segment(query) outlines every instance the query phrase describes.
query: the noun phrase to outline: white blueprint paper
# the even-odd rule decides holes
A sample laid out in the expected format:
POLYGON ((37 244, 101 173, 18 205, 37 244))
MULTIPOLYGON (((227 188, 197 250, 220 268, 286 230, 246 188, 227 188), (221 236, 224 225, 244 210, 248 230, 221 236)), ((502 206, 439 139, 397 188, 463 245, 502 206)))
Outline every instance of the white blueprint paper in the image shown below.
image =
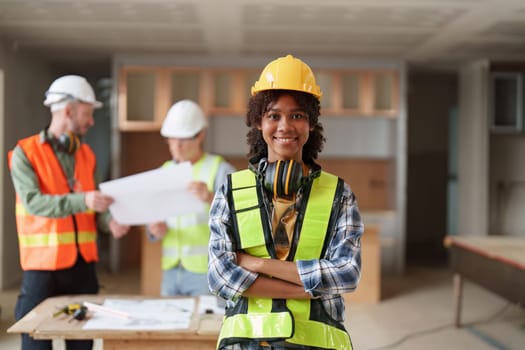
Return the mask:
POLYGON ((175 165, 156 169, 102 183, 99 185, 101 192, 114 198, 114 202, 109 208, 114 219, 120 224, 137 225, 146 224, 165 220, 171 217, 182 214, 197 213, 204 211, 204 204, 186 189, 192 178, 191 162, 186 162, 175 165))
POLYGON ((140 300, 118 299, 106 299, 102 306, 106 309, 116 311, 120 313, 126 313, 130 317, 125 317, 113 316, 111 313, 88 310, 91 316, 82 329, 139 330, 176 330, 189 329, 196 301, 192 298, 184 298, 182 299, 154 299, 140 300))
POLYGON ((218 299, 219 298, 213 295, 201 295, 199 297, 198 310, 199 314, 204 314, 209 313, 221 315, 224 315, 225 311, 224 306, 219 305, 218 299))

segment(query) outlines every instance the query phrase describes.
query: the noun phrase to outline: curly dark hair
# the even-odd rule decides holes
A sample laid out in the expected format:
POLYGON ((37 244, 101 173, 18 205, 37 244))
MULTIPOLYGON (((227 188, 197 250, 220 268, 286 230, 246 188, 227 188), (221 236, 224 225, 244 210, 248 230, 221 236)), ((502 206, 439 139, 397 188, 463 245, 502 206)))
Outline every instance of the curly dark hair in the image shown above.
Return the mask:
POLYGON ((263 138, 262 133, 257 127, 260 126, 262 117, 269 107, 279 99, 283 95, 288 95, 292 97, 303 111, 308 115, 309 124, 312 129, 309 134, 308 140, 304 146, 302 155, 304 163, 310 163, 317 158, 318 154, 322 151, 323 145, 326 140, 323 134, 323 128, 318 119, 320 115, 320 105, 319 101, 314 95, 300 91, 288 90, 266 90, 258 92, 255 96, 251 97, 248 103, 248 110, 246 116, 246 124, 250 129, 247 134, 247 143, 250 149, 248 155, 251 159, 258 159, 268 156, 268 148, 266 143, 263 138))

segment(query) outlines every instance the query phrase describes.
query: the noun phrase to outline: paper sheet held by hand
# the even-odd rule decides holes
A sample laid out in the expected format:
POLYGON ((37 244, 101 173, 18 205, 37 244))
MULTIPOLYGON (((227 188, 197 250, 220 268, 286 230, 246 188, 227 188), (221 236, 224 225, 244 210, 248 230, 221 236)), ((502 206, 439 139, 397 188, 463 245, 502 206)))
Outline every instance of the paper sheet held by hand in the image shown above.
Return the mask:
POLYGON ((187 186, 192 179, 192 170, 190 161, 170 166, 164 167, 101 183, 99 187, 101 192, 114 198, 114 203, 108 208, 115 220, 121 224, 137 225, 163 221, 174 216, 192 213, 200 213, 204 211, 204 203, 187 190, 187 186))

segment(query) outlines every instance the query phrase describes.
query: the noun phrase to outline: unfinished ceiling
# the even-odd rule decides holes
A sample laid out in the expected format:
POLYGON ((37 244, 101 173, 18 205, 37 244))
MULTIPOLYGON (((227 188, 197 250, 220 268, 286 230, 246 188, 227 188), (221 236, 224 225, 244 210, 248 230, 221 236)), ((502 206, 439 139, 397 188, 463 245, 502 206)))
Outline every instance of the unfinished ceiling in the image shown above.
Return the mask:
POLYGON ((277 1, 245 0, 47 0, 0 0, 0 36, 13 51, 38 52, 49 57, 110 57, 112 53, 169 53, 211 55, 271 55, 287 53, 349 58, 403 59, 411 62, 448 64, 483 58, 498 60, 525 60, 525 1, 519 0, 284 0, 277 1))

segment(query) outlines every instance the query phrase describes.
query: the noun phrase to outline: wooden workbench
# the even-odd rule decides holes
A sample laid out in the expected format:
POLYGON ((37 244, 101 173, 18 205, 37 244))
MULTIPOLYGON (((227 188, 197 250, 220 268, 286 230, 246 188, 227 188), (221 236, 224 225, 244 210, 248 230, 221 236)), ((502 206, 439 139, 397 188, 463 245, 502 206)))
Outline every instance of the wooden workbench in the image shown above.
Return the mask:
POLYGON ((355 292, 344 294, 344 298, 346 305, 351 305, 363 303, 378 303, 381 299, 381 250, 378 226, 365 224, 365 230, 361 239, 362 273, 360 281, 355 292))
POLYGON ((466 278, 501 296, 514 303, 525 306, 525 238, 506 236, 447 236, 444 242, 450 253, 450 265, 454 273, 455 315, 455 324, 458 328, 461 324, 461 315, 463 284, 463 278, 466 278))
MULTIPOLYGON (((103 339, 104 350, 111 350, 124 349, 128 350, 149 349, 162 350, 175 348, 189 350, 210 350, 215 349, 222 319, 222 315, 212 314, 204 314, 200 315, 195 311, 188 329, 180 330, 129 330, 91 329, 87 330, 82 328, 86 321, 75 321, 69 322, 69 317, 52 317, 54 313, 61 307, 70 303, 81 303, 87 301, 102 304, 105 299, 145 299, 144 296, 115 295, 111 296, 105 295, 79 295, 75 296, 64 296, 49 298, 37 306, 29 313, 7 330, 8 333, 27 333, 35 339, 52 339, 56 338, 67 339, 103 339)), ((198 297, 195 309, 198 310, 198 297)))

